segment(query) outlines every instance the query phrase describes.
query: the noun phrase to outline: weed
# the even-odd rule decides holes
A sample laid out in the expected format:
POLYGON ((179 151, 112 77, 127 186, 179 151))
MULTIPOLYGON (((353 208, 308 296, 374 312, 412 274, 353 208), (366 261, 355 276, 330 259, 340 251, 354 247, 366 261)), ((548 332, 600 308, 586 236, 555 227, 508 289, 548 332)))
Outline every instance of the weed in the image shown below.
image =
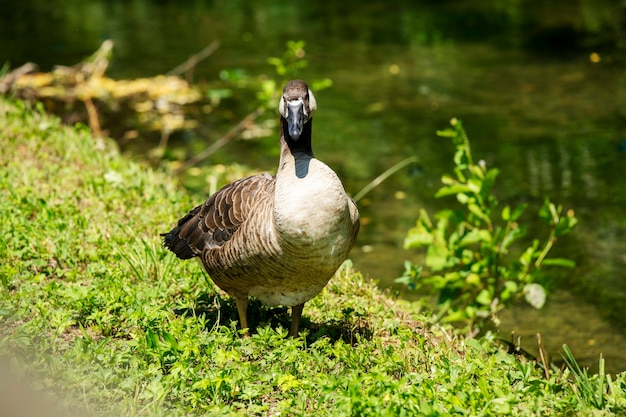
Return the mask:
POLYGON ((462 208, 439 210, 432 219, 425 210, 421 210, 416 226, 409 231, 405 239, 405 248, 427 248, 424 263, 419 266, 407 261, 404 275, 396 281, 409 285, 413 289, 426 289, 438 296, 438 309, 433 318, 434 322, 458 323, 467 334, 473 334, 490 318, 498 325, 497 313, 522 295, 533 307, 541 308, 545 302, 546 291, 542 283, 544 279, 543 266, 573 267, 573 262, 567 259, 547 257, 556 240, 573 229, 577 222, 572 210, 563 214, 563 209, 546 199, 538 214, 540 219, 548 225, 549 233, 545 239, 533 239, 532 244, 513 256, 514 243, 526 235, 527 228, 519 222, 528 205, 522 204, 515 207, 505 206, 501 208, 492 190, 499 171, 494 168, 488 169, 484 161, 474 162, 469 141, 460 121, 453 120, 451 129, 438 132, 439 136, 451 139, 456 148, 454 159, 454 175, 443 175, 443 184, 434 197, 454 196, 462 208))
POLYGON ((593 408, 600 410, 604 408, 606 404, 607 381, 604 371, 604 359, 600 355, 599 364, 599 373, 593 379, 589 376, 587 370, 581 369, 568 346, 563 344, 563 358, 568 368, 574 377, 576 387, 575 392, 583 406, 593 408))

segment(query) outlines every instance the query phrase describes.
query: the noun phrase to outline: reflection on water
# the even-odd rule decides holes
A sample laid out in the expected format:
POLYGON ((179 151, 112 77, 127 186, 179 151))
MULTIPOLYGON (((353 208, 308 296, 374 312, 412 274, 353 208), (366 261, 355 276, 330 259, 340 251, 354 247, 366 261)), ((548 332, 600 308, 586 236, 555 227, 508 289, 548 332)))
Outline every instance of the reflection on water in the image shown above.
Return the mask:
MULTIPOLYGON (((47 70, 53 65, 79 62, 109 36, 116 41, 115 58, 109 75, 116 77, 146 76, 168 71, 217 38, 224 46, 195 70, 196 80, 213 80, 223 68, 243 68, 250 74, 269 73, 266 57, 280 55, 287 39, 305 39, 310 66, 302 76, 307 79, 332 78, 334 87, 317 94, 320 107, 314 127, 316 155, 337 170, 353 194, 381 172, 409 155, 417 155, 419 162, 372 191, 360 204, 364 222, 359 242, 352 255, 358 268, 387 287, 402 273, 404 258, 418 259, 419 255, 402 250, 403 237, 422 206, 431 212, 452 203, 432 199, 442 173, 450 170, 453 150, 449 142, 434 135, 453 117, 462 118, 472 141, 474 155, 502 171, 496 188, 500 201, 513 204, 524 201, 537 208, 545 194, 575 211, 581 222, 575 232, 556 244, 557 255, 576 259, 579 267, 556 276, 556 289, 544 310, 534 311, 522 306, 506 313, 502 333, 512 330, 528 339, 525 347, 534 345, 534 333, 539 331, 554 357, 563 342, 569 344, 583 365, 594 366, 603 351, 610 371, 626 370, 626 322, 621 305, 626 296, 626 151, 619 146, 623 144, 626 78, 616 40, 620 31, 619 9, 611 1, 552 2, 531 7, 517 1, 420 3, 400 0, 392 13, 388 3, 374 1, 317 3, 216 1, 207 6, 201 2, 186 4, 140 0, 127 3, 33 0, 4 3, 0 26, 0 48, 14 66, 33 60, 47 70)), ((213 157, 211 163, 241 162, 260 169, 275 170, 276 157, 265 152, 275 138, 267 138, 262 143, 236 142, 213 157)), ((539 224, 530 228, 541 234, 539 224)))

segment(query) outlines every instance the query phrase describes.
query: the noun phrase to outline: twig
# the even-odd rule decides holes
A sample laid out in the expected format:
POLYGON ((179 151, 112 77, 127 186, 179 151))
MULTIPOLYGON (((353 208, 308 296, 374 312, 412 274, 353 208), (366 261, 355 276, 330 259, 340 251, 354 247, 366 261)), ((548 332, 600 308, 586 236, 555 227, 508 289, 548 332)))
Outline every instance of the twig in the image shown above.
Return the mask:
POLYGON ((170 130, 164 127, 161 130, 161 134, 160 141, 158 147, 161 151, 162 152, 164 152, 168 144, 170 136, 170 130))
MULTIPOLYGON (((95 104, 90 96, 87 96, 82 100, 88 113, 88 123, 91 130, 96 138, 102 138, 103 136, 97 110, 95 104)), ((82 72, 77 72, 75 76, 77 85, 86 84, 85 76, 82 72)))
POLYGON ((87 96, 83 101, 85 105, 88 115, 89 126, 95 137, 100 138, 104 136, 102 132, 98 116, 97 110, 91 98, 87 96))
POLYGON ((10 91, 13 85, 17 80, 17 79, 23 75, 30 74, 34 72, 38 69, 37 65, 29 62, 19 67, 0 78, 0 93, 6 93, 10 91))
POLYGON ((219 139, 213 143, 203 151, 188 160, 180 167, 175 172, 176 176, 190 167, 195 165, 207 158, 217 150, 235 138, 240 132, 244 130, 247 125, 259 117, 265 112, 265 108, 259 107, 248 115, 219 139))
POLYGON ((405 166, 413 162, 417 161, 417 156, 412 156, 401 161, 388 169, 381 174, 369 183, 364 187, 354 196, 353 201, 357 202, 373 189, 380 184, 390 176, 405 166))
POLYGON ((215 40, 209 44, 209 45, 199 52, 195 54, 190 57, 184 62, 168 72, 167 75, 179 75, 188 71, 196 66, 198 62, 204 60, 217 50, 220 46, 220 42, 217 40, 215 40))
POLYGON ((542 341, 540 333, 536 334, 537 339, 540 357, 543 367, 546 379, 547 380, 551 379, 550 378, 550 371, 546 358, 545 350, 542 341))

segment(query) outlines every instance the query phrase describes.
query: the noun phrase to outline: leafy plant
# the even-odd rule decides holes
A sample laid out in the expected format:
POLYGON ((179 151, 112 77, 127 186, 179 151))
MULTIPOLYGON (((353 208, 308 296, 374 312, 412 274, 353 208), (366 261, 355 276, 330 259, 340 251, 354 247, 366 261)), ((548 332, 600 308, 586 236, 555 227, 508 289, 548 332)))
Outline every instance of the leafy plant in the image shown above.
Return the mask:
POLYGON ((546 239, 534 239, 528 247, 514 255, 512 251, 514 243, 526 235, 527 227, 518 222, 527 207, 526 203, 513 207, 507 205, 501 208, 492 190, 499 172, 496 168, 487 168, 485 161, 474 162, 469 141, 460 121, 452 119, 452 128, 438 132, 438 136, 451 139, 456 148, 453 174, 442 176, 443 186, 435 193, 436 198, 454 196, 462 208, 439 210, 432 219, 425 210, 421 210, 415 227, 410 229, 405 239, 405 247, 409 249, 426 247, 425 262, 419 266, 407 261, 404 275, 396 280, 414 289, 426 289, 438 296, 438 311, 433 320, 462 324, 463 329, 471 333, 482 327, 489 317, 498 325, 497 313, 522 295, 534 308, 541 308, 545 302, 546 290, 541 283, 544 278, 542 271, 543 266, 574 267, 573 261, 561 258, 546 258, 558 238, 571 230, 578 222, 572 210, 563 213, 563 209, 546 198, 538 214, 540 219, 548 225, 549 233, 546 239))
MULTIPOLYGON (((290 79, 298 77, 301 70, 305 69, 308 65, 308 60, 305 59, 306 53, 305 48, 306 44, 305 41, 300 40, 296 41, 291 40, 286 43, 286 49, 282 57, 270 57, 267 62, 275 67, 275 71, 277 75, 283 78, 282 83, 283 84, 290 79)), ((332 82, 329 78, 318 80, 313 80, 311 83, 311 88, 316 91, 322 90, 331 86, 332 82)))

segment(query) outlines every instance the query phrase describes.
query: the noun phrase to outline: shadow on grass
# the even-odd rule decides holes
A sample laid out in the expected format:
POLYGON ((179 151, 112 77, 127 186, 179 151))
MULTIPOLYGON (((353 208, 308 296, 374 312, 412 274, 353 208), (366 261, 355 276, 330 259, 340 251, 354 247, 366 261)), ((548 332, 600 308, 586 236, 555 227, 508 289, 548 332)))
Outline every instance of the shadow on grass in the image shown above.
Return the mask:
MULTIPOLYGON (((340 320, 333 319, 323 323, 312 322, 306 314, 301 317, 300 333, 308 333, 306 337, 308 345, 322 338, 327 338, 334 342, 341 340, 352 345, 356 344, 358 340, 370 340, 373 333, 365 320, 357 319, 352 319, 348 310, 340 320)), ((205 317, 207 323, 205 329, 209 330, 218 324, 222 326, 230 326, 234 321, 238 323, 239 319, 235 301, 230 297, 225 298, 218 294, 202 293, 197 300, 196 308, 182 308, 173 310, 175 314, 182 316, 188 315, 205 317)), ((290 308, 286 307, 266 307, 258 300, 251 298, 248 310, 248 319, 251 333, 256 333, 256 328, 260 326, 269 326, 275 329, 279 327, 289 329, 291 321, 290 308)))

